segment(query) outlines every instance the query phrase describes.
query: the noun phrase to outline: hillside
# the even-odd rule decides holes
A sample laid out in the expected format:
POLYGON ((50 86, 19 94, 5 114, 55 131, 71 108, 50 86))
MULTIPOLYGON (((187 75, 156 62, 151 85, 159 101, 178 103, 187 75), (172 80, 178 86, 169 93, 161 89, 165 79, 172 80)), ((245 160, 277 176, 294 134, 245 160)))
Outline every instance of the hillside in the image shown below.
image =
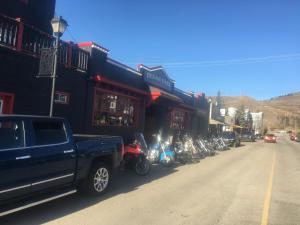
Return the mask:
POLYGON ((260 111, 264 112, 264 125, 269 128, 277 128, 284 129, 282 128, 291 129, 295 129, 295 127, 300 128, 300 92, 296 93, 291 94, 284 96, 276 97, 269 100, 259 101, 247 96, 239 96, 235 97, 229 96, 222 96, 222 98, 226 107, 235 107, 239 108, 242 104, 243 105, 249 108, 252 112, 256 112, 260 111))

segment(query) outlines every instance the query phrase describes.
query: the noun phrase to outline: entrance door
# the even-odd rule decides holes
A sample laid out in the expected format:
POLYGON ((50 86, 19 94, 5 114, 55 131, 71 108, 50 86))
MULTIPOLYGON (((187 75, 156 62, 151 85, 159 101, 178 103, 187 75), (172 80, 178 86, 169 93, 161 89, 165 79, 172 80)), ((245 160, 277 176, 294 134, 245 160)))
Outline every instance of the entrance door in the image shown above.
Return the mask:
POLYGON ((153 135, 155 135, 162 131, 163 135, 168 129, 168 111, 166 106, 157 104, 153 104, 146 109, 145 128, 145 136, 147 143, 151 143, 155 141, 154 140, 153 135))

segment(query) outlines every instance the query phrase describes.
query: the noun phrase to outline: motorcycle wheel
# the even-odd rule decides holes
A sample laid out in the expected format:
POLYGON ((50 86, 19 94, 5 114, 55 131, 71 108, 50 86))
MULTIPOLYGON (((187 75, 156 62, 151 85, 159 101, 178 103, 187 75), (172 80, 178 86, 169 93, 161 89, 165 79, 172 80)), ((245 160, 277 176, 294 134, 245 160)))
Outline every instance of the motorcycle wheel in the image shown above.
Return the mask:
POLYGON ((140 176, 144 176, 148 174, 149 173, 151 168, 150 163, 148 159, 141 159, 137 160, 137 161, 135 165, 135 173, 140 176))
POLYGON ((173 165, 174 161, 173 157, 172 157, 168 155, 165 156, 165 157, 161 162, 162 165, 166 167, 171 167, 173 165))
POLYGON ((185 158, 185 157, 180 156, 176 158, 176 162, 177 161, 182 164, 186 164, 187 162, 185 158))

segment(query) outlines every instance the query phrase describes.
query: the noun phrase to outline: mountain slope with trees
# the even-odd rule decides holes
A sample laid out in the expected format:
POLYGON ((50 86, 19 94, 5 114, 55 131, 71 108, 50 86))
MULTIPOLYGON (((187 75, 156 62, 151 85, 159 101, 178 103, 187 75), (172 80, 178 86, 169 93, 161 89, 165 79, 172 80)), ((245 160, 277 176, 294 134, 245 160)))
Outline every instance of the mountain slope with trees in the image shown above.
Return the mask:
POLYGON ((243 106, 250 109, 251 112, 260 112, 260 111, 264 112, 264 126, 268 128, 287 129, 293 130, 300 129, 300 92, 296 92, 298 93, 293 93, 282 96, 272 98, 268 100, 259 101, 247 96, 222 96, 222 100, 225 107, 234 107, 239 108, 243 106))

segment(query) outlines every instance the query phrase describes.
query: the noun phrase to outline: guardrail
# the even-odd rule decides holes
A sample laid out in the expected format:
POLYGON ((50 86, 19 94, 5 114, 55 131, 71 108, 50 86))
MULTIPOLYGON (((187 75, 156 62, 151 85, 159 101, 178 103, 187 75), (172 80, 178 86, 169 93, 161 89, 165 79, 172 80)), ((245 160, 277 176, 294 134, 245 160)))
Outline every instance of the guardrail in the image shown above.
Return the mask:
MULTIPOLYGON (((55 38, 52 36, 34 27, 24 23, 19 19, 14 19, 1 14, 0 15, 0 44, 1 46, 9 48, 13 50, 22 52, 38 57, 40 56, 40 50, 43 48, 49 48, 54 46, 55 38)), ((67 42, 61 41, 60 46, 58 59, 59 63, 64 65, 68 68, 71 68, 79 70, 83 72, 87 72, 88 66, 89 57, 89 53, 84 50, 80 48, 75 44, 71 42, 67 42)))

